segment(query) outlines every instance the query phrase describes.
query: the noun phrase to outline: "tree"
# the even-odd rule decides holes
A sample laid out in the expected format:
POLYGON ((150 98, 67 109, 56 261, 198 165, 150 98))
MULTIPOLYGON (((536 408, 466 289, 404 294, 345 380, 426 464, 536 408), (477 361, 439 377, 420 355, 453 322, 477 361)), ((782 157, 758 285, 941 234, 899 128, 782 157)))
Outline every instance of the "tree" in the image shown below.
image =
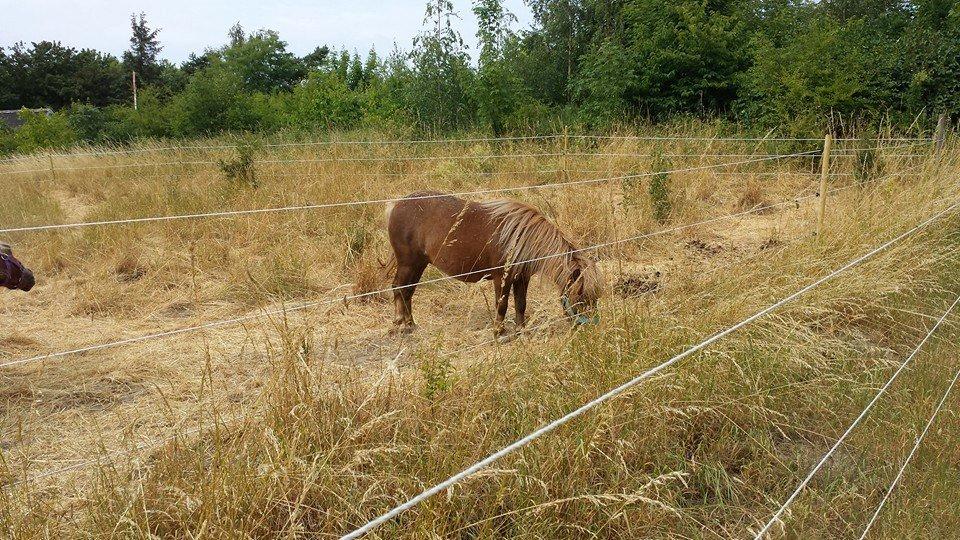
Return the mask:
POLYGON ((749 52, 745 46, 749 39, 746 24, 748 14, 738 0, 722 0, 710 2, 692 0, 664 3, 654 0, 634 0, 626 4, 623 12, 625 40, 635 71, 623 73, 629 80, 627 101, 642 111, 661 118, 678 113, 720 114, 729 110, 739 93, 739 77, 749 66, 749 52))
POLYGON ((541 96, 548 102, 554 104, 561 104, 570 102, 573 78, 579 70, 579 60, 589 43, 589 33, 585 29, 586 9, 584 0, 528 0, 528 4, 533 12, 536 29, 525 41, 525 46, 528 50, 530 61, 526 66, 526 83, 536 89, 533 94, 541 96))
POLYGON ((197 73, 191 78, 184 91, 173 99, 171 105, 174 112, 173 120, 176 134, 183 136, 207 135, 229 130, 247 130, 255 128, 258 120, 254 111, 253 98, 245 89, 244 82, 235 70, 231 69, 219 62, 215 62, 209 67, 197 73))
POLYGON ((101 107, 125 102, 129 94, 126 75, 122 65, 116 57, 90 49, 83 49, 74 56, 73 78, 74 84, 71 102, 80 103, 101 107))
POLYGON ((227 47, 222 54, 225 67, 238 75, 247 90, 267 93, 283 90, 291 90, 295 84, 304 79, 306 75, 306 69, 296 56, 286 50, 287 44, 279 38, 277 32, 270 30, 261 30, 242 41, 227 47))
POLYGON ((349 65, 346 81, 349 89, 354 91, 363 89, 366 85, 364 79, 364 68, 361 60, 358 54, 354 53, 351 58, 349 65))
POLYGON ((327 66, 330 57, 331 49, 325 45, 323 46, 317 47, 310 53, 304 56, 301 60, 302 63, 308 70, 315 71, 327 66))
POLYGON ((138 80, 145 85, 158 83, 162 70, 158 58, 162 48, 157 37, 161 29, 151 29, 148 25, 144 13, 140 12, 139 18, 135 14, 131 14, 131 24, 132 34, 130 40, 130 49, 124 53, 123 58, 124 64, 127 69, 137 73, 138 80))
POLYGON ((124 97, 126 89, 123 70, 115 57, 88 49, 77 51, 58 42, 42 41, 28 46, 22 43, 15 44, 8 54, 4 53, 0 57, 0 95, 4 107, 11 108, 27 107, 31 108, 42 107, 63 108, 75 102, 104 106, 120 102, 124 97))
POLYGON ((238 21, 228 30, 229 47, 236 47, 240 46, 244 44, 246 40, 246 36, 244 30, 238 21))
POLYGON ((422 126, 435 130, 446 130, 464 127, 472 122, 474 108, 470 98, 470 91, 473 85, 472 74, 466 49, 460 34, 452 27, 452 19, 457 17, 450 0, 430 0, 427 5, 424 23, 430 29, 417 36, 414 41, 414 48, 411 54, 414 75, 407 99, 412 112, 422 126))
POLYGON ((382 66, 379 57, 374 48, 371 48, 369 52, 363 68, 364 87, 368 87, 381 81, 381 74, 382 66))
POLYGON ((510 29, 510 24, 516 20, 515 16, 504 8, 502 0, 474 0, 473 11, 479 21, 477 36, 481 46, 477 76, 476 95, 479 117, 490 126, 494 133, 499 135, 504 131, 506 121, 519 107, 521 101, 527 97, 520 79, 506 57, 507 46, 516 42, 516 37, 510 29))
POLYGON ((180 69, 182 72, 189 76, 194 74, 210 66, 212 57, 217 57, 218 53, 208 50, 200 55, 193 53, 189 54, 188 59, 181 64, 180 69))

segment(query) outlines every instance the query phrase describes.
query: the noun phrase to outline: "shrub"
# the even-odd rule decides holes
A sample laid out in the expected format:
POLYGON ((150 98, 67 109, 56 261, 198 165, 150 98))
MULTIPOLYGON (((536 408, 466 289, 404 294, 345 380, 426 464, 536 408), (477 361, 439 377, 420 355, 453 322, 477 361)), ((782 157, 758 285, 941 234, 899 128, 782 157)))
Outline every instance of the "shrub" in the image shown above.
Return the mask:
POLYGON ((5 127, 0 127, 0 155, 15 153, 17 149, 17 146, 15 138, 14 131, 5 127))
POLYGON ((15 132, 14 137, 18 151, 24 153, 32 152, 44 148, 62 148, 75 144, 78 140, 77 134, 71 126, 66 113, 60 112, 50 115, 43 112, 34 112, 23 108, 19 116, 26 122, 15 132))
POLYGON ((882 174, 883 163, 879 160, 873 137, 860 137, 857 142, 857 149, 855 154, 854 177, 857 184, 862 186, 873 181, 882 174))
POLYGON ((175 133, 182 136, 209 135, 227 131, 241 131, 252 130, 258 127, 258 120, 253 107, 251 96, 245 91, 243 82, 238 75, 216 64, 193 76, 182 94, 175 97, 170 104, 172 120, 175 133))
POLYGON ((287 123, 294 127, 307 130, 356 127, 363 117, 363 106, 359 94, 350 90, 345 82, 335 73, 317 73, 311 74, 306 83, 297 87, 286 99, 287 123))
POLYGON ((648 190, 651 202, 651 206, 654 218, 659 223, 665 223, 669 218, 672 207, 670 196, 670 182, 669 173, 665 172, 670 167, 661 157, 655 157, 653 168, 654 173, 650 180, 649 186, 648 190))
POLYGON ((221 171, 229 182, 232 184, 244 187, 255 188, 259 187, 259 181, 257 180, 254 162, 254 154, 256 150, 256 146, 252 143, 248 141, 241 141, 236 144, 236 155, 232 158, 228 160, 218 159, 218 164, 221 171))
POLYGON ((100 108, 87 104, 73 104, 66 112, 69 124, 79 139, 91 143, 99 143, 104 141, 107 133, 108 115, 100 108))

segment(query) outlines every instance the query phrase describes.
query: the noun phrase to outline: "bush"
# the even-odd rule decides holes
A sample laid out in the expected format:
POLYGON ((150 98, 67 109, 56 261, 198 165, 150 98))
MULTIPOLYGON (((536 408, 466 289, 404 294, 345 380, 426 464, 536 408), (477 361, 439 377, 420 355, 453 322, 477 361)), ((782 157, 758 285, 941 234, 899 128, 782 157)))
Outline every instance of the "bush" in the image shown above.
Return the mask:
POLYGON ((100 108, 87 104, 73 104, 66 112, 70 126, 76 134, 78 138, 86 142, 93 143, 99 143, 104 141, 106 137, 108 121, 108 115, 100 108))
POLYGON ((339 128, 349 128, 357 126, 363 117, 364 107, 359 94, 350 90, 344 80, 334 73, 323 73, 315 72, 310 75, 309 79, 285 98, 286 123, 292 127, 308 130, 339 128))
POLYGON ((77 134, 72 127, 66 113, 62 111, 48 116, 45 112, 34 112, 23 108, 19 116, 26 122, 14 133, 14 138, 18 152, 27 153, 46 148, 63 148, 75 144, 78 140, 77 134))
POLYGON ((247 141, 239 141, 236 146, 236 156, 229 160, 218 159, 219 168, 226 178, 232 184, 251 188, 255 188, 259 187, 259 181, 257 180, 254 162, 255 145, 247 141))
POLYGON ((857 142, 857 149, 855 154, 854 177, 857 184, 862 186, 873 181, 882 174, 883 165, 878 156, 873 137, 865 136, 859 138, 857 142))
POLYGON ((17 146, 15 138, 14 131, 5 127, 0 127, 0 155, 15 153, 17 150, 17 146))
POLYGON ((648 190, 650 197, 652 210, 654 218, 657 222, 663 224, 669 219, 672 207, 670 196, 670 181, 669 174, 665 171, 669 168, 669 164, 665 162, 661 157, 655 158, 653 169, 655 172, 651 178, 648 190))
POLYGON ((175 135, 185 136, 211 135, 227 131, 246 131, 256 129, 258 125, 252 98, 244 89, 243 81, 239 76, 219 65, 215 64, 193 76, 182 94, 177 95, 171 102, 171 118, 175 135))

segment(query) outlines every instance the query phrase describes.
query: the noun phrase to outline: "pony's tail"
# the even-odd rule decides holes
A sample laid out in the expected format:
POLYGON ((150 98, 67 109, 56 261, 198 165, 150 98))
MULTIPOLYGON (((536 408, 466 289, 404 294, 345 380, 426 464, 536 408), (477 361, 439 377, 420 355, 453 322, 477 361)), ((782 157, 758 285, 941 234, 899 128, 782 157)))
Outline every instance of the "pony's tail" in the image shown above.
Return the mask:
MULTIPOLYGON (((384 282, 390 282, 394 276, 397 266, 397 260, 395 254, 391 251, 385 263, 378 255, 378 262, 380 266, 381 276, 384 282)), ((384 216, 385 218, 385 228, 389 228, 389 223, 391 216, 396 204, 395 202, 390 202, 386 204, 384 216)))
POLYGON ((385 206, 385 211, 384 215, 386 224, 387 223, 389 223, 390 217, 394 208, 395 208, 396 202, 388 202, 385 206))

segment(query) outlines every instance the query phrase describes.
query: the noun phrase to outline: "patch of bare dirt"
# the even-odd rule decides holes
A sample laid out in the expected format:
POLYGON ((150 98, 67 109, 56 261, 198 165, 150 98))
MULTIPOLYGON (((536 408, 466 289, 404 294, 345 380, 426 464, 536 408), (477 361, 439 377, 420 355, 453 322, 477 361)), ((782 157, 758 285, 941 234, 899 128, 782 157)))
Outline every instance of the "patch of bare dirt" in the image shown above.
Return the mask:
POLYGON ((613 289, 615 293, 624 298, 635 297, 656 292, 660 290, 662 273, 658 270, 654 269, 645 273, 637 274, 627 274, 618 278, 613 285, 613 289))

